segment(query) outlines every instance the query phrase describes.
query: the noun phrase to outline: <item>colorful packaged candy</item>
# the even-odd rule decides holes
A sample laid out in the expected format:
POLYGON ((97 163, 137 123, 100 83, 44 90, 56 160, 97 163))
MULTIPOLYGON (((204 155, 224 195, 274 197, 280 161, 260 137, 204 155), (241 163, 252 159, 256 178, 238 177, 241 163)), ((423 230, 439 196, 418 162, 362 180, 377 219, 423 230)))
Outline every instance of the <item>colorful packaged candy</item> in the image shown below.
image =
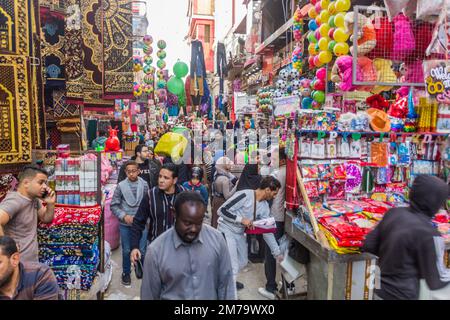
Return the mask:
POLYGON ((386 192, 391 193, 405 193, 405 190, 407 190, 407 184, 405 183, 388 183, 386 186, 386 192))
POLYGON ((375 226, 374 222, 369 220, 362 214, 356 213, 358 214, 352 213, 348 214, 346 214, 345 217, 349 222, 357 226, 366 232, 366 234, 370 232, 375 226))
POLYGON ((332 174, 331 169, 329 164, 320 164, 316 167, 318 167, 318 173, 319 179, 323 180, 327 180, 331 178, 332 176, 332 174))
POLYGON ((335 200, 331 201, 327 201, 326 208, 340 214, 353 213, 362 212, 363 208, 351 202, 343 200, 335 200))
POLYGON ((312 206, 314 214, 317 218, 328 216, 338 216, 339 214, 333 211, 327 209, 323 207, 322 203, 318 203, 320 202, 316 203, 313 203, 312 206))
POLYGON ((411 163, 410 146, 410 142, 406 142, 404 143, 400 143, 398 147, 398 165, 403 166, 409 166, 411 163))
POLYGON ((343 164, 332 165, 332 178, 336 180, 345 180, 346 178, 346 176, 345 165, 343 164))
POLYGON ((309 198, 318 198, 319 196, 318 188, 317 183, 317 181, 310 181, 305 183, 305 187, 307 194, 309 198))
POLYGON ((346 163, 345 166, 347 177, 345 187, 345 191, 349 193, 359 193, 361 189, 362 178, 362 174, 360 166, 356 164, 352 163, 346 163))
POLYGON ((317 179, 319 176, 319 171, 316 165, 307 165, 303 164, 301 168, 302 172, 302 177, 305 179, 317 179))
POLYGON ((318 181, 318 191, 320 195, 327 194, 330 190, 330 185, 329 181, 318 181))

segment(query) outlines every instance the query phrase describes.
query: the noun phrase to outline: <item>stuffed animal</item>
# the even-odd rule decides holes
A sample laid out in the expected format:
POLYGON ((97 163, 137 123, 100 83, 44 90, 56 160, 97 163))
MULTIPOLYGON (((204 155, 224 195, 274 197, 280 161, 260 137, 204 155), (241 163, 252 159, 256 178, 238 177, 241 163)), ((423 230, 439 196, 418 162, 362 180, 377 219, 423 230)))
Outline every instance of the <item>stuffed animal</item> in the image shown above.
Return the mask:
MULTIPOLYGON (((373 60, 373 64, 376 70, 377 74, 377 82, 392 83, 396 83, 397 81, 397 77, 392 68, 392 61, 390 60, 377 58, 373 60)), ((393 88, 391 87, 393 86, 380 86, 376 85, 372 91, 373 93, 378 94, 382 92, 383 91, 388 91, 393 88)))
POLYGON ((396 60, 402 61, 415 50, 415 40, 412 27, 411 21, 403 14, 399 14, 393 19, 394 23, 394 36, 393 55, 393 59, 396 60))
MULTIPOLYGON (((340 90, 345 91, 351 91, 356 90, 352 83, 352 71, 353 57, 346 55, 337 58, 331 72, 331 81, 338 84, 340 90)), ((358 65, 357 70, 357 80, 362 82, 363 76, 361 70, 358 65)))
MULTIPOLYGON (((375 28, 370 19, 363 15, 358 13, 358 25, 357 44, 357 56, 365 56, 374 49, 377 43, 375 28)), ((350 12, 345 15, 345 31, 349 34, 353 32, 354 24, 355 23, 354 19, 355 15, 353 12, 350 12)), ((351 54, 354 55, 353 46, 350 49, 351 54)), ((354 34, 350 37, 350 41, 353 41, 354 34)))
POLYGON ((394 29, 393 22, 389 21, 388 17, 375 17, 372 19, 375 30, 377 42, 375 48, 369 53, 368 57, 372 58, 378 58, 391 59, 393 47, 394 37, 394 29))
MULTIPOLYGON (((365 82, 376 82, 377 80, 377 74, 372 60, 367 57, 362 56, 357 58, 357 63, 361 71, 362 75, 362 81, 365 82)), ((365 86, 357 89, 364 91, 368 91, 372 90, 373 86, 368 85, 370 86, 365 86)))

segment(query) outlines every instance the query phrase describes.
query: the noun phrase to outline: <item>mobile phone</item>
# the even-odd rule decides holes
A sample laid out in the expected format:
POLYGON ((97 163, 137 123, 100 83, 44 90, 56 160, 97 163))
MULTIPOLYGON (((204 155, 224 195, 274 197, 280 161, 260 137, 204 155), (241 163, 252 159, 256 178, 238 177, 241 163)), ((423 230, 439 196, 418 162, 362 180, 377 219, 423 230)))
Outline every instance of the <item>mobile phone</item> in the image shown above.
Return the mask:
POLYGON ((45 199, 49 194, 49 193, 46 189, 42 195, 42 199, 45 199))

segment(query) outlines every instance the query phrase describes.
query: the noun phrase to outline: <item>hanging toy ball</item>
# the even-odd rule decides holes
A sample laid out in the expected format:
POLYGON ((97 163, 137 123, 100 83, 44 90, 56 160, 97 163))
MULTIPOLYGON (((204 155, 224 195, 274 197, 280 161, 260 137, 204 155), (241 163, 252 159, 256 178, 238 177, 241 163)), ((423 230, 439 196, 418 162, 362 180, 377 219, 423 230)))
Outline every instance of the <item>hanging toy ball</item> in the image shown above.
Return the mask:
POLYGON ((280 79, 284 80, 288 80, 289 76, 289 71, 286 69, 282 69, 279 74, 280 79))
POLYGON ((163 79, 164 77, 164 72, 161 70, 159 70, 156 72, 158 79, 163 79))
POLYGON ((161 79, 159 81, 158 79, 157 86, 159 89, 164 89, 166 86, 166 81, 161 79))
POLYGON ((153 59, 152 56, 148 55, 147 54, 144 58, 144 60, 145 64, 150 65, 153 63, 153 59))
POLYGON ((143 39, 144 44, 145 44, 149 46, 153 43, 153 39, 151 35, 145 35, 143 39))
POLYGON ((144 73, 148 75, 149 74, 153 74, 155 72, 155 68, 153 66, 147 65, 143 68, 144 73))
POLYGON ((166 66, 166 62, 163 60, 158 60, 157 65, 158 68, 160 69, 164 69, 166 66))
POLYGON ((144 54, 149 55, 151 55, 153 52, 153 48, 149 45, 144 44, 143 49, 144 54))
POLYGON ((157 44, 158 48, 161 49, 165 49, 167 45, 165 41, 163 40, 159 40, 157 44))
POLYGON ((158 58, 161 59, 165 59, 167 55, 165 51, 161 49, 162 50, 158 50, 157 55, 158 58))
POLYGON ((154 83, 154 79, 152 74, 148 74, 144 76, 143 80, 145 84, 152 85, 154 83))

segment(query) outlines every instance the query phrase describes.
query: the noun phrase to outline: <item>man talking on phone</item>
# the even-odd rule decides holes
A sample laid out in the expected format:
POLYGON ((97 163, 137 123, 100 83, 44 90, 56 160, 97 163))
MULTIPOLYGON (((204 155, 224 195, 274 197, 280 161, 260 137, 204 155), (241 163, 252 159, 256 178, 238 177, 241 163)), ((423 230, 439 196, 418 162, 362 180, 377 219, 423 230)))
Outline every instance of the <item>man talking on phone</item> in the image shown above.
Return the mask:
POLYGON ((56 197, 55 192, 48 187, 47 183, 48 173, 44 170, 36 166, 30 165, 25 167, 19 175, 19 184, 17 192, 9 192, 5 198, 0 204, 0 236, 8 236, 14 239, 19 247, 21 261, 32 262, 38 262, 38 252, 37 229, 38 220, 44 223, 49 223, 53 221, 56 197))

